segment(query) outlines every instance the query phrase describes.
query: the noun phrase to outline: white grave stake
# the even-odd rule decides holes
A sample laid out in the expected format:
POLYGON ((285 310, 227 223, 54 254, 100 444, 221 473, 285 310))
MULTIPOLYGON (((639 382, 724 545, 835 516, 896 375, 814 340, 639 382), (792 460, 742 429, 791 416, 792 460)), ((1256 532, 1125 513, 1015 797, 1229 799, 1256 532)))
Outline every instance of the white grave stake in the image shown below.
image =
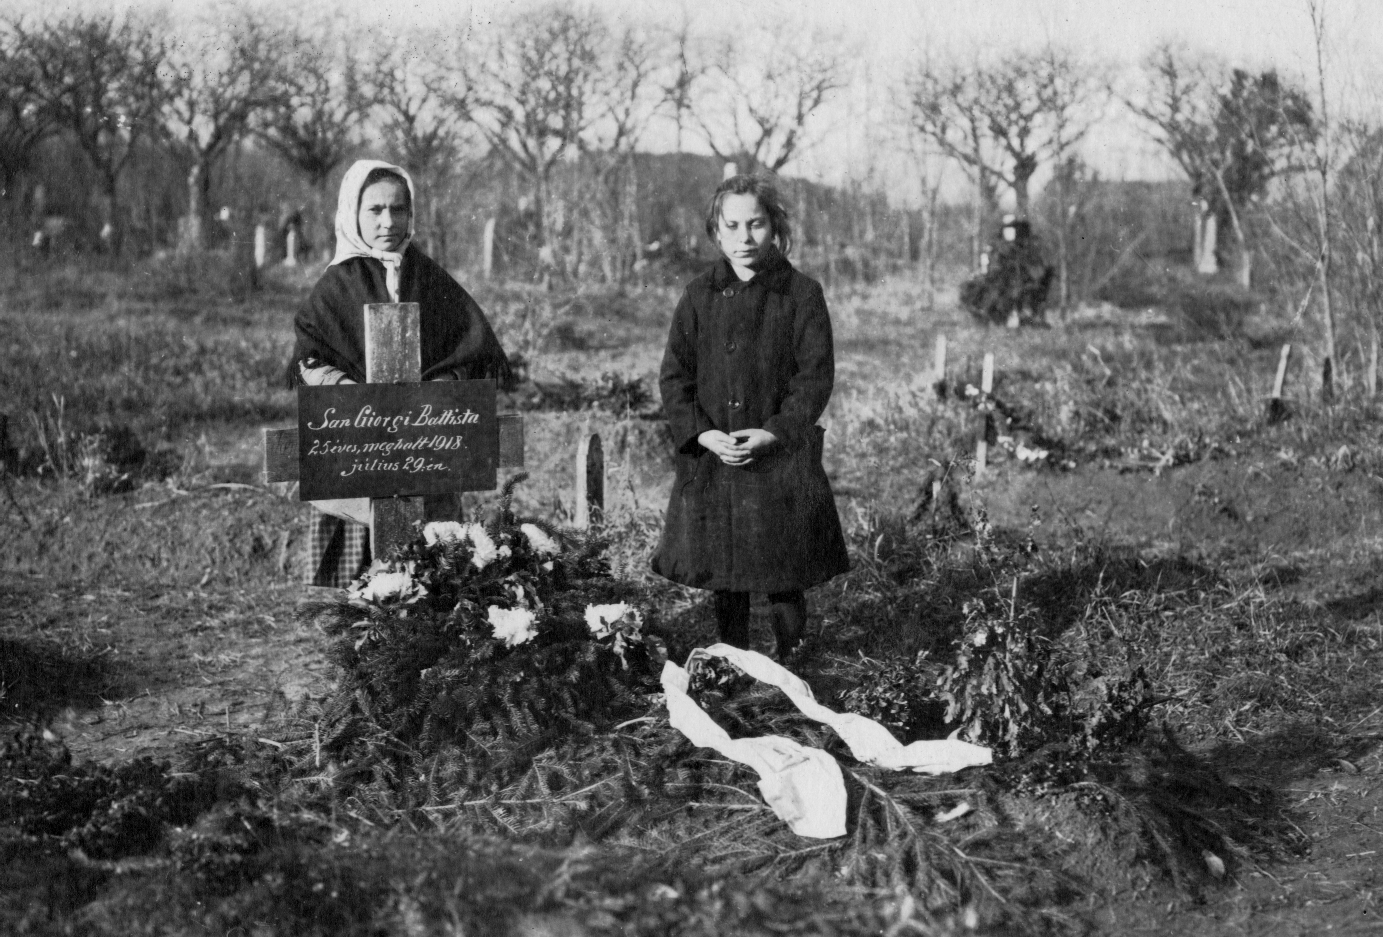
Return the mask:
MULTIPOLYGON (((978 423, 976 439, 976 474, 984 473, 987 465, 987 440, 991 419, 991 413, 987 410, 981 413, 981 419, 978 423)), ((992 353, 985 353, 983 362, 981 391, 986 399, 992 392, 993 388, 994 357, 992 353)))

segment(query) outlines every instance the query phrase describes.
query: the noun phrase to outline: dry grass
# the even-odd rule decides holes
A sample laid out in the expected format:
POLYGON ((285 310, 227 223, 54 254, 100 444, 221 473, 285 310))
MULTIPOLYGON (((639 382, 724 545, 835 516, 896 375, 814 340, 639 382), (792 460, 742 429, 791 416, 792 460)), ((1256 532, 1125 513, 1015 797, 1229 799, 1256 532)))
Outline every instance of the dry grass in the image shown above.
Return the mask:
MULTIPOLYGON (((1143 666, 1164 700, 1154 712, 1160 732, 1091 764, 1079 779, 1044 778, 1046 755, 934 780, 855 766, 824 731, 788 716, 770 696, 751 692, 721 716, 744 730, 785 731, 836 752, 849 769, 850 836, 823 844, 793 837, 758 800, 752 773, 689 747, 651 709, 646 722, 537 748, 529 766, 501 785, 438 788, 433 780, 382 773, 367 786, 335 779, 329 754, 323 759, 309 699, 267 691, 253 716, 228 711, 198 747, 164 748, 173 769, 216 785, 193 823, 173 829, 143 858, 85 861, 14 826, 0 828, 7 876, 29 873, 0 913, 14 932, 956 933, 965 931, 1088 932, 1127 897, 1162 897, 1165 890, 1214 898, 1206 851, 1232 870, 1301 848, 1284 795, 1290 781, 1369 743, 1361 735, 1376 697, 1381 634, 1365 614, 1286 595, 1272 579, 1295 565, 1327 565, 1340 551, 1286 559, 1175 555, 1102 544, 1017 518, 987 526, 963 464, 973 444, 974 413, 954 399, 937 400, 925 378, 936 333, 950 340, 954 382, 978 384, 980 356, 994 351, 1001 375, 996 394, 1021 407, 1024 422, 1063 443, 1082 465, 1148 466, 1147 454, 1177 448, 1194 455, 1315 464, 1326 474, 1377 472, 1374 405, 1358 399, 1326 409, 1307 392, 1295 404, 1297 419, 1269 427, 1262 416, 1277 349, 1267 341, 1192 338, 1174 319, 1089 311, 1049 330, 1022 333, 977 328, 949 309, 922 309, 921 293, 904 282, 831 291, 838 340, 838 392, 828 414, 827 461, 849 531, 854 571, 812 594, 816 613, 805 675, 823 700, 837 704, 879 664, 952 656, 967 604, 1015 585, 1073 669, 1143 666), (944 511, 924 503, 932 467, 943 481, 944 511), (972 811, 950 824, 935 821, 963 799, 972 811)), ((63 478, 9 478, 0 564, 12 580, 0 618, 0 682, 10 726, 89 712, 101 696, 135 712, 141 695, 182 683, 228 684, 283 654, 301 538, 301 507, 255 484, 256 428, 291 413, 279 380, 291 344, 291 311, 307 286, 306 275, 244 304, 206 295, 185 271, 140 284, 119 273, 31 272, 0 307, 0 385, 18 444, 54 477, 56 437, 130 426, 151 452, 171 452, 131 493, 95 497, 74 467, 63 478)), ((657 603, 675 658, 713 632, 700 593, 654 582, 645 562, 657 541, 668 472, 659 423, 601 411, 530 415, 530 483, 521 491, 521 509, 561 522, 570 515, 571 456, 579 433, 600 432, 609 461, 611 565, 657 603)), ((652 376, 674 294, 662 290, 552 298, 500 285, 477 292, 509 344, 528 351, 536 377, 652 376)), ((417 768, 437 755, 405 754, 397 767, 417 768)), ((754 636, 766 645, 767 627, 758 611, 754 636)))

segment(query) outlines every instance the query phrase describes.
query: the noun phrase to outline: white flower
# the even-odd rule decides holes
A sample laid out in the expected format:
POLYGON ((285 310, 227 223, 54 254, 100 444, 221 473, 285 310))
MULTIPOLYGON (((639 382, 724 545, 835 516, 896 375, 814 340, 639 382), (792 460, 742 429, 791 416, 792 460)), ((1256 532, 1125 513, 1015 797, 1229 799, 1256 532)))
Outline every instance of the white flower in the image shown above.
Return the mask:
POLYGON ((465 533, 473 548, 472 557, 472 562, 479 571, 500 557, 496 544, 480 523, 470 523, 465 526, 465 533))
POLYGON ((429 522, 424 526, 423 533, 426 543, 431 546, 439 541, 450 543, 462 540, 466 534, 466 526, 458 522, 450 521, 442 521, 440 522, 429 522))
POLYGON ((537 526, 530 523, 526 523, 520 526, 520 530, 536 553, 540 555, 557 555, 560 551, 560 546, 557 541, 537 526))
POLYGON ((508 610, 495 606, 489 606, 487 618, 493 629, 493 635, 507 646, 511 647, 519 645, 536 636, 537 632, 534 626, 535 616, 531 611, 520 609, 508 610))
POLYGON ((607 636, 619 629, 618 625, 627 620, 633 626, 637 627, 641 622, 638 611, 625 603, 603 605, 587 605, 585 619, 592 633, 598 638, 607 636))
POLYGON ((369 575, 361 587, 350 592, 352 596, 377 603, 395 600, 405 603, 411 603, 421 598, 427 593, 425 588, 414 582, 409 572, 379 571, 369 575))

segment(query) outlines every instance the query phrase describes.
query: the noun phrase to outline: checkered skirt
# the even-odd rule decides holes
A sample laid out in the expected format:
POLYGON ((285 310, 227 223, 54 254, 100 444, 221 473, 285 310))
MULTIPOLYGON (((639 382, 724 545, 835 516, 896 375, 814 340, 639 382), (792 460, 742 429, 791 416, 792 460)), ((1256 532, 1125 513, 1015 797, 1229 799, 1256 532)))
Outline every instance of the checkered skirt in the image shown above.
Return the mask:
POLYGON ((306 584, 317 587, 346 588, 368 568, 371 562, 370 537, 369 527, 326 514, 312 507, 307 545, 306 584))

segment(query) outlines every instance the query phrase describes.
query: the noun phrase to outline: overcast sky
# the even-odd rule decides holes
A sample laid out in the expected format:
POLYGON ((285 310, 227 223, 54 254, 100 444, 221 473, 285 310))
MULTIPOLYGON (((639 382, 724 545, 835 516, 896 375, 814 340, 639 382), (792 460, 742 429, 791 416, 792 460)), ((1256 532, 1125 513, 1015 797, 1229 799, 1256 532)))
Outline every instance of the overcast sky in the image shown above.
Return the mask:
MULTIPOLYGON (((1051 40, 1131 71, 1156 44, 1173 39, 1215 53, 1235 65, 1257 68, 1275 67, 1289 76, 1314 79, 1315 59, 1307 0, 751 0, 593 0, 592 5, 616 24, 630 18, 677 23, 686 17, 705 30, 797 21, 844 37, 854 50, 852 83, 823 108, 812 148, 787 168, 788 172, 835 182, 871 171, 902 193, 909 175, 905 161, 862 132, 860 115, 871 114, 876 127, 890 123, 889 100, 909 66, 925 54, 970 56, 977 50, 1042 45, 1051 40)), ((1383 115, 1383 0, 1317 0, 1326 13, 1329 93, 1336 111, 1383 115)), ((364 32, 400 30, 414 24, 470 23, 479 32, 523 5, 510 0, 333 0, 332 6, 364 32)), ((1111 106, 1103 123, 1084 144, 1083 156, 1107 177, 1148 179, 1175 172, 1118 106, 1111 106)), ((171 21, 206 8, 204 0, 57 0, 45 9, 168 9, 171 21)), ((0 8, 33 15, 32 0, 0 0, 0 8)), ((671 148, 671 130, 647 138, 651 150, 671 148)), ((250 6, 282 7, 281 0, 250 0, 250 6)))

